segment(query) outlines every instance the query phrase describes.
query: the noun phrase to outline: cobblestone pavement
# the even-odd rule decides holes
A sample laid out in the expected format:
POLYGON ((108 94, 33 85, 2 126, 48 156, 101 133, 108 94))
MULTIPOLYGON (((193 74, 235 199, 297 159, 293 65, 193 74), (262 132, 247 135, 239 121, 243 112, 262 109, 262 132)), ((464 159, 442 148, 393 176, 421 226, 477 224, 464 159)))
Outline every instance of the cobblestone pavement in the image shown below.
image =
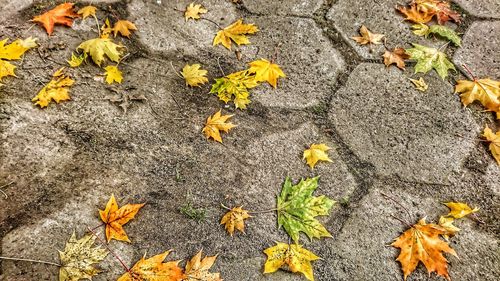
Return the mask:
MULTIPOLYGON (((0 0, 0 38, 38 37, 41 48, 51 48, 50 58, 44 58, 35 51, 29 52, 17 69, 17 78, 6 79, 0 91, 1 164, 0 184, 15 182, 0 193, 0 255, 23 257, 58 262, 57 254, 73 231, 83 234, 86 226, 98 226, 97 209, 102 208, 113 192, 121 203, 146 202, 138 217, 125 228, 133 243, 111 243, 126 264, 132 264, 146 252, 150 255, 173 248, 171 259, 187 259, 201 249, 208 255, 220 254, 213 271, 220 271, 224 280, 304 280, 302 276, 281 272, 264 276, 262 272, 265 256, 261 251, 279 241, 288 241, 287 233, 277 228, 276 216, 271 213, 256 216, 247 222, 246 233, 229 237, 218 223, 224 212, 219 203, 259 210, 273 208, 282 183, 287 175, 296 180, 302 177, 321 175, 318 192, 344 202, 335 206, 330 217, 320 219, 334 236, 329 239, 304 241, 304 246, 323 258, 314 264, 316 280, 403 280, 402 273, 396 258, 398 250, 388 246, 406 227, 390 215, 404 216, 404 211, 397 205, 384 199, 383 194, 396 198, 409 210, 412 223, 424 216, 433 221, 448 210, 441 202, 462 201, 481 208, 482 225, 470 220, 459 221, 460 232, 450 243, 461 259, 450 257, 450 275, 455 280, 495 280, 500 276, 499 225, 500 170, 483 142, 478 140, 485 124, 495 124, 494 117, 477 106, 463 107, 453 89, 454 81, 465 77, 461 64, 466 64, 480 77, 500 78, 500 0, 456 0, 453 5, 463 16, 465 22, 452 28, 464 34, 462 48, 449 47, 445 50, 460 71, 444 82, 433 72, 425 77, 430 86, 427 94, 415 90, 408 78, 414 78, 412 63, 405 72, 382 65, 383 46, 372 49, 357 45, 351 39, 363 24, 374 32, 386 34, 389 46, 409 47, 412 41, 442 47, 443 40, 417 38, 393 8, 402 1, 296 0, 243 0, 240 5, 224 0, 199 0, 210 12, 205 16, 225 27, 240 18, 258 25, 260 31, 250 38, 252 44, 238 48, 242 56, 241 62, 232 51, 211 44, 218 28, 209 21, 185 21, 180 11, 192 0, 167 0, 91 1, 100 8, 99 17, 107 10, 135 22, 139 29, 129 40, 119 39, 132 55, 122 64, 125 80, 118 88, 147 96, 147 101, 133 104, 126 114, 105 99, 114 92, 93 77, 103 71, 90 64, 73 73, 77 84, 71 90, 72 100, 40 110, 29 101, 80 43, 95 36, 93 20, 76 20, 73 29, 58 27, 51 38, 27 20, 54 5, 56 1, 0 0), (287 74, 276 91, 265 85, 253 91, 251 105, 244 111, 225 106, 209 93, 209 85, 190 90, 173 71, 188 63, 201 63, 209 72, 210 79, 245 68, 248 61, 274 56, 276 44, 279 48, 278 62, 287 74), (223 145, 205 139, 200 132, 206 117, 220 109, 235 114, 232 121, 239 126, 225 135, 223 145), (334 163, 319 165, 312 172, 301 159, 302 149, 314 142, 323 142, 334 148, 330 154, 334 163), (206 219, 198 223, 180 213, 179 209, 189 203, 208 212, 206 219)), ((0 264, 0 280, 57 280, 57 268, 37 264, 5 261, 0 264)), ((93 280, 115 280, 123 271, 110 254, 102 264, 103 272, 93 280)), ((441 280, 421 266, 407 280, 441 280)))

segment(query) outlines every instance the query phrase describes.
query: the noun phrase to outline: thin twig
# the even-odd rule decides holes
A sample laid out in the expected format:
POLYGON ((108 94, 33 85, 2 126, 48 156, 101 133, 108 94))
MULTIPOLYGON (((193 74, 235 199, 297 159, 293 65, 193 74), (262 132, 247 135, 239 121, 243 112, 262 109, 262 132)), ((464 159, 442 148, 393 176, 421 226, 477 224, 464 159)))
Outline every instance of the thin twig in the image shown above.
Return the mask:
POLYGON ((184 79, 184 77, 179 74, 175 69, 171 60, 170 63, 172 69, 176 75, 180 78, 184 79))
POLYGON ((201 20, 205 20, 212 23, 217 26, 218 29, 222 30, 223 28, 216 22, 210 19, 206 18, 200 18, 201 20))
POLYGON ((472 72, 468 67, 466 64, 462 64, 462 65, 466 71, 470 74, 474 81, 475 81, 477 80, 475 76, 472 72))
POLYGON ((391 214, 390 216, 399 221, 405 225, 409 228, 412 228, 412 226, 407 222, 400 218, 395 216, 396 215, 391 214))
POLYGON ((411 220, 412 217, 408 209, 396 200, 393 198, 383 193, 380 193, 383 197, 392 201, 405 210, 407 215, 408 215, 408 219, 411 220))
MULTIPOLYGON (((267 213, 277 211, 279 211, 279 209, 275 208, 273 209, 258 211, 247 211, 247 213, 252 214, 256 214, 267 213)), ((221 207, 227 210, 231 211, 232 209, 226 206, 222 203, 221 202, 221 207)))
POLYGON ((20 258, 8 257, 0 256, 0 259, 5 260, 19 261, 23 261, 37 263, 42 264, 51 265, 59 267, 62 267, 62 265, 57 263, 46 261, 30 259, 20 258))
POLYGON ((220 57, 217 57, 217 63, 220 70, 223 76, 226 76, 220 64, 220 57))
POLYGON ((15 181, 11 181, 10 183, 5 184, 1 186, 0 187, 0 193, 2 193, 4 195, 5 199, 8 199, 8 196, 7 195, 2 189, 11 185, 14 183, 15 183, 15 181))

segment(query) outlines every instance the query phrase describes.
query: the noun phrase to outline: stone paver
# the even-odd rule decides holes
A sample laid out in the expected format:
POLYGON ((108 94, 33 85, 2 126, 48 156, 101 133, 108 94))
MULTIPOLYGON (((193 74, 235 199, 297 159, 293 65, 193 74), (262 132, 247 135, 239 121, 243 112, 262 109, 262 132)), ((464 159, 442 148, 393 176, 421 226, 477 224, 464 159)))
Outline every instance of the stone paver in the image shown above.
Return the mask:
POLYGON ((282 1, 279 1, 254 0, 250 1, 244 1, 243 3, 246 8, 252 13, 260 14, 289 15, 311 16, 316 10, 320 8, 324 1, 320 0, 288 0, 284 6, 282 1))
POLYGON ((474 16, 483 17, 500 18, 500 1, 496 0, 454 0, 454 2, 460 5, 464 9, 474 16))
POLYGON ((481 77, 487 77, 498 80, 500 77, 500 56, 498 55, 500 52, 500 21, 483 21, 481 22, 474 22, 469 28, 463 39, 463 47, 458 49, 453 60, 457 67, 463 68, 462 65, 465 64, 473 71, 474 75, 481 77))
POLYGON ((417 91, 406 76, 399 69, 392 67, 386 69, 384 65, 363 63, 353 71, 345 87, 339 90, 334 96, 330 113, 330 119, 343 140, 358 157, 373 164, 381 175, 396 175, 409 180, 445 183, 451 174, 461 166, 461 162, 473 147, 472 139, 476 137, 479 129, 472 119, 462 107, 457 97, 453 95, 453 88, 448 83, 444 82, 434 73, 425 78, 432 85, 427 94, 417 91))

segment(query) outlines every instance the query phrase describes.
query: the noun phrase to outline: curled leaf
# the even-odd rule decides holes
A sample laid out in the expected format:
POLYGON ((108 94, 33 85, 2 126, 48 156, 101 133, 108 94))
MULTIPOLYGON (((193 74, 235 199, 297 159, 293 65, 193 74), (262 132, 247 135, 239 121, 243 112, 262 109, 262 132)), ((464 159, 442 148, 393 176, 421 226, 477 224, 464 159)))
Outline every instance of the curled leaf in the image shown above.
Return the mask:
POLYGON ((247 210, 242 209, 242 207, 234 207, 223 216, 221 220, 220 224, 224 224, 225 226, 226 231, 232 236, 234 232, 235 229, 240 231, 240 232, 244 233, 245 223, 244 225, 244 220, 250 218, 251 216, 249 215, 247 210))
POLYGON ((38 105, 42 108, 46 107, 53 100, 57 103, 70 99, 69 92, 69 87, 74 84, 74 80, 67 76, 63 73, 64 67, 55 72, 51 81, 43 87, 37 95, 31 101, 36 103, 34 105, 38 105))
POLYGON ((185 268, 185 272, 186 278, 182 281, 222 281, 222 278, 220 278, 220 273, 212 273, 209 271, 215 262, 218 256, 204 257, 202 260, 202 252, 201 250, 187 262, 185 268))
POLYGON ((397 67, 403 70, 405 69, 405 60, 409 59, 410 55, 406 54, 405 49, 401 48, 396 48, 392 51, 386 50, 383 56, 384 60, 384 64, 388 67, 392 64, 396 64, 397 67))
POLYGON ((352 37, 352 39, 359 43, 360 45, 373 44, 382 44, 381 40, 386 35, 380 34, 378 34, 370 32, 366 26, 362 25, 359 32, 361 36, 352 37))

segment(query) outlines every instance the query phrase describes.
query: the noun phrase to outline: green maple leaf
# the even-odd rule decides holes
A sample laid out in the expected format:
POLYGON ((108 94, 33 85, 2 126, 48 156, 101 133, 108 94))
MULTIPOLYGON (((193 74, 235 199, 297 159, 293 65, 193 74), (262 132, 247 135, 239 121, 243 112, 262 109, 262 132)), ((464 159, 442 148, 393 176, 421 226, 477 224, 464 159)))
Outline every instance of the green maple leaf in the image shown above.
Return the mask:
POLYGON ((248 89, 252 88, 258 85, 258 83, 255 79, 255 75, 250 73, 247 71, 238 71, 240 72, 233 73, 221 78, 216 78, 215 80, 216 82, 212 86, 210 93, 216 93, 220 100, 226 103, 232 100, 235 104, 236 108, 245 109, 250 102, 248 89))
POLYGON ((315 217, 328 215, 331 208, 336 202, 324 196, 316 197, 311 195, 318 187, 318 177, 302 179, 297 185, 293 185, 289 177, 287 177, 283 186, 281 193, 277 199, 278 221, 279 227, 283 227, 293 240, 298 244, 300 232, 304 232, 310 239, 314 238, 331 237, 331 235, 328 231, 315 217))
POLYGON ((104 259, 107 255, 108 251, 99 247, 92 247, 95 241, 95 236, 89 234, 77 240, 74 232, 67 243, 66 243, 64 251, 59 251, 61 265, 59 275, 59 281, 77 281, 81 279, 92 279, 92 276, 97 275, 100 271, 92 265, 98 263, 104 259))
POLYGON ((424 24, 417 24, 412 26, 413 32, 414 34, 427 37, 431 34, 435 34, 448 40, 457 46, 461 46, 461 39, 455 31, 448 27, 440 25, 434 25, 428 26, 424 24))
POLYGON ((416 60, 415 73, 426 73, 433 69, 437 70, 436 71, 443 80, 448 76, 448 70, 450 69, 456 71, 455 67, 447 58, 445 53, 441 52, 437 49, 424 46, 417 44, 413 44, 414 48, 406 49, 406 53, 410 55, 410 59, 416 60))

